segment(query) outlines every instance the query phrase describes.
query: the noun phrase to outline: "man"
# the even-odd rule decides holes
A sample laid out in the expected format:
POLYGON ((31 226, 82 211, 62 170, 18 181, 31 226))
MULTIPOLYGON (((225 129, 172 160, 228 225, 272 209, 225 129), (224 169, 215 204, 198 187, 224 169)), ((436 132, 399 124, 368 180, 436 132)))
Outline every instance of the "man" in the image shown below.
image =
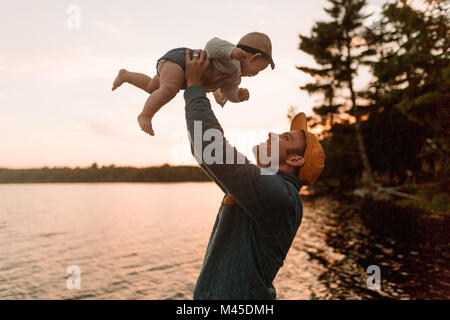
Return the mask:
MULTIPOLYGON (((253 149, 257 151, 264 146, 270 147, 275 140, 278 144, 278 170, 276 174, 263 174, 260 167, 252 164, 227 142, 223 135, 223 131, 211 109, 210 103, 202 86, 202 77, 209 64, 207 53, 195 51, 192 60, 186 51, 186 89, 184 95, 187 126, 192 152, 203 169, 226 194, 218 213, 209 242, 200 274, 194 290, 194 299, 276 299, 276 292, 272 283, 283 262, 300 225, 302 217, 302 204, 299 194, 300 186, 312 184, 319 176, 324 164, 324 153, 316 137, 307 131, 306 118, 302 112, 292 120, 291 131, 278 135, 271 132, 267 141, 253 149), (233 164, 227 158, 217 162, 202 161, 202 155, 210 143, 203 139, 205 132, 219 131, 218 141, 224 146, 215 156, 232 156, 233 164), (236 161, 240 157, 244 162, 236 161)), ((257 164, 262 165, 257 154, 257 164)), ((217 78, 225 76, 220 74, 217 78)))

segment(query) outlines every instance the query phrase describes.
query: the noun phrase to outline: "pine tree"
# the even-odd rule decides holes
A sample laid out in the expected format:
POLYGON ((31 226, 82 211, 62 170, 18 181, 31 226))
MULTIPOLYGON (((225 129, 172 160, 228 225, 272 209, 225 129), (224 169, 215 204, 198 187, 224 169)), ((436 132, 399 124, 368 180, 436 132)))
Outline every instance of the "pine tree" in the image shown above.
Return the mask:
POLYGON ((427 0, 421 8, 414 8, 408 1, 400 0, 393 3, 387 3, 383 8, 382 18, 379 24, 380 28, 369 32, 367 38, 369 45, 377 51, 372 67, 373 73, 376 79, 373 83, 373 96, 379 110, 393 107, 400 111, 410 120, 421 126, 423 132, 429 132, 429 137, 439 148, 442 154, 444 166, 441 170, 441 177, 448 177, 449 167, 450 140, 448 132, 450 131, 450 111, 448 104, 450 97, 450 70, 449 57, 450 37, 448 12, 450 3, 446 1, 427 0))
POLYGON ((368 58, 375 52, 367 46, 364 37, 366 27, 362 24, 368 16, 362 13, 362 9, 366 4, 366 0, 328 0, 332 7, 324 9, 332 20, 317 22, 312 29, 310 36, 300 35, 300 44, 299 49, 313 56, 320 68, 313 68, 306 66, 296 67, 300 70, 314 77, 315 81, 300 88, 312 94, 321 94, 323 98, 323 104, 312 109, 332 126, 336 114, 347 113, 355 117, 356 140, 363 167, 363 181, 370 187, 374 186, 373 175, 365 147, 361 126, 361 106, 357 106, 357 99, 364 96, 354 89, 354 80, 360 66, 368 62, 368 58), (338 92, 344 93, 342 104, 334 102, 338 92))

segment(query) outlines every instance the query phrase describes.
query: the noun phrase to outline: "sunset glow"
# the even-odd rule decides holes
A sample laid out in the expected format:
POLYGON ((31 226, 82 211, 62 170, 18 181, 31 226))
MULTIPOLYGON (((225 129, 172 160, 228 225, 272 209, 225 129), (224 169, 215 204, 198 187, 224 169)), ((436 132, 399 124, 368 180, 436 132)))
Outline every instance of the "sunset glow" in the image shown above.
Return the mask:
POLYGON ((314 64, 312 58, 298 50, 298 33, 308 33, 315 20, 323 18, 325 1, 284 1, 282 6, 274 6, 272 1, 221 2, 197 1, 189 4, 183 1, 176 4, 159 2, 157 6, 150 2, 137 0, 124 2, 80 1, 76 4, 80 10, 79 29, 69 29, 68 24, 70 1, 44 1, 30 9, 27 1, 16 1, 0 12, 3 30, 0 56, 0 167, 17 168, 51 166, 87 166, 91 163, 142 166, 170 163, 176 164, 193 163, 188 147, 184 115, 184 101, 181 93, 154 117, 155 137, 150 137, 141 131, 136 120, 148 94, 127 84, 112 93, 111 85, 118 70, 124 68, 154 76, 156 60, 170 49, 182 46, 201 48, 214 35, 235 43, 245 33, 256 30, 267 33, 272 39, 276 70, 266 69, 254 78, 244 78, 241 85, 250 91, 250 100, 240 104, 228 103, 223 109, 212 100, 212 106, 229 140, 250 157, 249 150, 261 137, 265 140, 268 131, 283 132, 289 128, 287 110, 291 105, 310 115, 316 100, 298 88, 312 79, 296 69, 296 65, 314 64), (198 14, 206 8, 219 14, 198 14), (235 17, 230 24, 229 16, 235 17))

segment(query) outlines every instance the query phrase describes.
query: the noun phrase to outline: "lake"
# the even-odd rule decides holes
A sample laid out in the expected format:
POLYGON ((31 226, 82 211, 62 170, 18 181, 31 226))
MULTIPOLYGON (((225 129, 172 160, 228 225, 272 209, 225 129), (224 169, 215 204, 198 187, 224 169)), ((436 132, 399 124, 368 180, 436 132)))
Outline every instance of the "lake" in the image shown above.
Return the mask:
MULTIPOLYGON (((0 184, 0 299, 191 299, 209 238, 223 194, 213 183, 64 183, 42 184, 0 184), (77 266, 81 273, 80 281, 81 288, 69 290, 66 285, 69 266, 77 266)), ((343 245, 333 245, 329 239, 339 239, 341 222, 335 210, 339 204, 329 197, 302 197, 304 205, 303 221, 287 257, 274 282, 278 299, 315 299, 410 298, 394 281, 384 282, 381 290, 368 290, 367 283, 366 265, 362 265, 352 252, 353 248, 358 251, 367 242, 368 232, 359 219, 352 219, 351 227, 341 231, 352 238, 343 245), (347 248, 344 252, 338 246, 347 248)), ((393 253, 392 242, 377 243, 380 250, 393 253)))

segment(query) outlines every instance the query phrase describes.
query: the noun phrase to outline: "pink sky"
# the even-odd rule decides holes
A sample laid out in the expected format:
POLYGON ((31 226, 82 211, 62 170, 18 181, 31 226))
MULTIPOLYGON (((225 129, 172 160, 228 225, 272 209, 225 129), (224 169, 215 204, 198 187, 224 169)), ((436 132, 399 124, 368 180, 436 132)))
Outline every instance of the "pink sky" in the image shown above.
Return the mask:
MULTIPOLYGON (((156 136, 152 138, 141 131, 136 120, 147 97, 145 92, 126 84, 113 93, 110 88, 117 71, 122 67, 154 76, 156 60, 168 50, 180 46, 202 48, 210 38, 217 36, 235 43, 245 34, 252 31, 266 32, 272 40, 276 70, 267 69, 254 78, 243 78, 242 85, 250 90, 250 100, 240 104, 228 103, 223 109, 212 100, 213 109, 222 125, 229 140, 248 156, 252 145, 266 138, 267 131, 282 132, 288 129, 287 110, 291 105, 310 115, 316 101, 298 87, 311 80, 295 68, 296 65, 313 65, 313 59, 298 50, 298 34, 308 34, 315 21, 326 18, 323 8, 327 1, 175 1, 32 1, 9 1, 0 12, 1 34, 0 54, 0 167, 16 168, 50 166, 86 166, 96 161, 99 165, 118 165, 147 166, 165 163, 180 164, 194 162, 189 152, 185 124, 182 92, 155 116, 153 124, 156 136), (72 31, 67 26, 67 9, 72 3, 80 8, 80 28, 72 31)), ((373 0, 369 9, 376 10, 383 1, 373 0)), ((365 85, 365 77, 362 73, 359 85, 365 85)))

